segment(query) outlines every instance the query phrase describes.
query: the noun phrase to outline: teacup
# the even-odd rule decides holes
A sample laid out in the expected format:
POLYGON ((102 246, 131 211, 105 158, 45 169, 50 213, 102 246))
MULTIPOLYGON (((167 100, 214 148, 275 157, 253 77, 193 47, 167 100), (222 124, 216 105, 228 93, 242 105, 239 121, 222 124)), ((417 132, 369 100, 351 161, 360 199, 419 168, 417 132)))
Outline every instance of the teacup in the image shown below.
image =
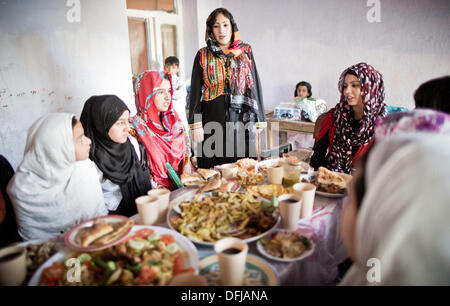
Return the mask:
POLYGON ((0 285, 5 286, 17 286, 22 285, 26 278, 27 267, 26 266, 26 249, 22 247, 16 246, 11 246, 0 249, 0 285))

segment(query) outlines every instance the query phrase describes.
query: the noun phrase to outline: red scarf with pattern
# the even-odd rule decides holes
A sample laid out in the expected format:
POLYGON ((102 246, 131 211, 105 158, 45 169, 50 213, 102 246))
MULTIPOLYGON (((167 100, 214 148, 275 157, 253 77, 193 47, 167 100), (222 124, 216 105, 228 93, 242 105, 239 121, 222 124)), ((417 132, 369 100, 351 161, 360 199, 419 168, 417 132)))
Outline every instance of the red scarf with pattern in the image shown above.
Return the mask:
MULTIPOLYGON (((167 188, 172 188, 172 183, 167 174, 167 168, 165 163, 169 162, 175 170, 182 166, 186 148, 183 125, 173 108, 172 100, 167 111, 163 112, 159 117, 155 102, 156 94, 165 76, 169 75, 171 86, 172 87, 170 75, 161 71, 144 71, 137 79, 135 85, 135 100, 137 111, 137 115, 132 119, 132 123, 137 133, 138 138, 146 147, 148 154, 150 169, 154 181, 167 188)), ((172 88, 171 95, 174 93, 172 88)))

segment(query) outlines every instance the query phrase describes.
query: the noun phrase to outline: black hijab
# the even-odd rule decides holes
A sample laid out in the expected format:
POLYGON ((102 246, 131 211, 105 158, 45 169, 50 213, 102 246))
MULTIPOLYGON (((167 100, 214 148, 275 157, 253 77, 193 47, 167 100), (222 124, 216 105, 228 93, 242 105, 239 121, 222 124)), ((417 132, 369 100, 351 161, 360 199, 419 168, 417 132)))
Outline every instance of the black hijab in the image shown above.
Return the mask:
POLYGON ((98 168, 102 171, 104 176, 120 187, 123 198, 118 208, 115 212, 122 215, 130 216, 137 213, 135 202, 136 198, 147 193, 151 188, 149 172, 142 167, 134 148, 129 139, 123 144, 119 144, 110 139, 108 134, 109 130, 125 111, 130 111, 123 101, 114 95, 105 95, 101 96, 93 96, 86 101, 80 119, 86 135, 92 140, 90 155, 90 159, 94 161, 98 168))

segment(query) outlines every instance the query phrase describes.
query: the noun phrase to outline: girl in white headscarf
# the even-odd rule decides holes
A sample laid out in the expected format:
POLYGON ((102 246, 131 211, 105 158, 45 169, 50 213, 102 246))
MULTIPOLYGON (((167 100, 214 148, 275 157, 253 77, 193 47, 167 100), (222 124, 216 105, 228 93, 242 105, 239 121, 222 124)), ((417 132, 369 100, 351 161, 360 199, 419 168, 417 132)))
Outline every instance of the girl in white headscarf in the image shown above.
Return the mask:
POLYGON ((450 153, 450 136, 423 133, 412 135, 399 135, 378 141, 357 170, 349 190, 349 200, 344 208, 343 223, 344 240, 354 263, 340 285, 450 285, 450 228, 448 220, 450 213, 450 164, 448 160, 450 153))
POLYGON ((108 214, 104 201, 101 187, 94 163, 88 159, 91 140, 84 135, 83 127, 73 114, 61 113, 54 113, 42 117, 31 126, 28 133, 24 156, 23 160, 9 184, 7 190, 15 209, 19 233, 25 240, 38 239, 46 239, 56 236, 76 224, 87 219, 108 214))

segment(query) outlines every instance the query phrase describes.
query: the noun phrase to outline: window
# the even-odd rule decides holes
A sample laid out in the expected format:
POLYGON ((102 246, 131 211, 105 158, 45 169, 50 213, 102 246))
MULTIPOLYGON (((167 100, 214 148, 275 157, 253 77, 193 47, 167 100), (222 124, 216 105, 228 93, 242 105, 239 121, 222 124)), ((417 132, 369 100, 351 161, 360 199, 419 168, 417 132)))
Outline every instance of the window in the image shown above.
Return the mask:
POLYGON ((169 13, 174 13, 175 11, 175 1, 173 0, 127 0, 127 9, 145 10, 150 11, 156 11, 160 10, 165 11, 169 13))
POLYGON ((129 26, 130 40, 130 51, 132 63, 133 74, 134 78, 146 69, 163 69, 164 63, 164 59, 169 56, 175 56, 179 58, 180 62, 180 74, 184 76, 184 54, 182 29, 181 0, 127 0, 127 13, 129 26), (147 58, 147 62, 145 64, 145 58, 147 58), (146 46, 145 51, 143 46, 146 46))

